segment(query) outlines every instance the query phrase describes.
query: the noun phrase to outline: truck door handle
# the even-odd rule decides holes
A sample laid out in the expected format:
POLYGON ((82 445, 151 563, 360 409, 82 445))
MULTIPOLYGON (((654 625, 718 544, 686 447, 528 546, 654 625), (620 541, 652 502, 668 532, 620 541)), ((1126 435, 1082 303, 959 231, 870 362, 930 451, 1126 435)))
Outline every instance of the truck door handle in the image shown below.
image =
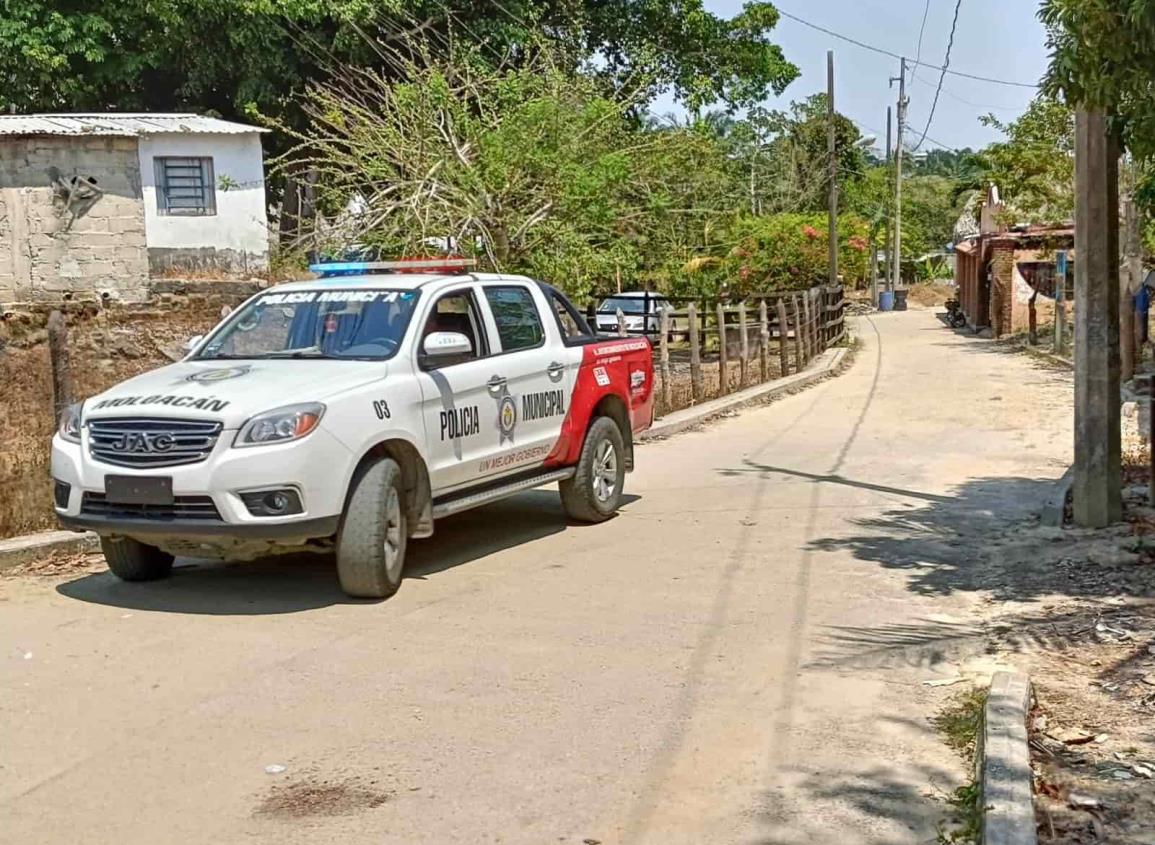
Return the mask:
POLYGON ((487 386, 490 393, 495 395, 503 389, 507 383, 507 379, 506 378, 494 375, 487 383, 487 386))
POLYGON ((551 362, 547 369, 547 373, 550 379, 555 382, 560 380, 564 373, 564 365, 555 361, 556 362, 551 362))

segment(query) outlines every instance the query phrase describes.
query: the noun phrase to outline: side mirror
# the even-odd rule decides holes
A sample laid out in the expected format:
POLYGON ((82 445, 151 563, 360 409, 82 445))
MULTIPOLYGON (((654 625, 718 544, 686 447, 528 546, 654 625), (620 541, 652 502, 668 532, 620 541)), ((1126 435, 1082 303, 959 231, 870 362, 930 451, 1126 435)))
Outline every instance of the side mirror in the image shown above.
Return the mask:
POLYGON ((474 352, 472 343, 466 335, 456 332, 432 332, 424 338, 422 346, 423 357, 432 365, 447 363, 460 358, 471 356, 474 352))
POLYGON ((195 335, 187 340, 184 345, 185 352, 191 352, 198 346, 203 339, 205 335, 195 335))

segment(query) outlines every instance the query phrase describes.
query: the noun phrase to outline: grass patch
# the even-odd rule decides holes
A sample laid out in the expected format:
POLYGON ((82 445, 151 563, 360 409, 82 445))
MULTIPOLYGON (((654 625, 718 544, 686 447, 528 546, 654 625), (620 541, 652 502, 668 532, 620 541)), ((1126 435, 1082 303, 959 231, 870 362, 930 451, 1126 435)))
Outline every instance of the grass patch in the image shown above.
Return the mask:
POLYGON ((936 842, 940 845, 972 845, 979 841, 982 824, 981 788, 973 778, 973 764, 988 691, 984 689, 972 689, 958 694, 931 720, 949 746, 965 758, 972 773, 969 781, 952 792, 945 800, 952 809, 950 820, 939 823, 936 842))
POLYGON ((962 755, 968 760, 973 760, 975 744, 988 692, 984 689, 974 689, 958 694, 932 721, 950 747, 962 755))

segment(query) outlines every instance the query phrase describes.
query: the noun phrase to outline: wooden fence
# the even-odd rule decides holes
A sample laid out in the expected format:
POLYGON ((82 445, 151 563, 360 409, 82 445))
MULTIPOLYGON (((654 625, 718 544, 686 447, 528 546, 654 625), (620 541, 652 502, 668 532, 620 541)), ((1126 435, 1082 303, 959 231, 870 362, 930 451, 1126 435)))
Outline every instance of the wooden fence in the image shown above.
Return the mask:
MULTIPOLYGON (((738 302, 674 300, 674 304, 686 306, 661 310, 657 325, 646 332, 654 342, 655 370, 658 380, 657 413, 664 414, 800 371, 817 355, 845 338, 843 286, 819 286, 806 290, 759 296, 738 302)), ((627 332, 624 315, 618 313, 618 334, 641 334, 641 331, 627 332)))

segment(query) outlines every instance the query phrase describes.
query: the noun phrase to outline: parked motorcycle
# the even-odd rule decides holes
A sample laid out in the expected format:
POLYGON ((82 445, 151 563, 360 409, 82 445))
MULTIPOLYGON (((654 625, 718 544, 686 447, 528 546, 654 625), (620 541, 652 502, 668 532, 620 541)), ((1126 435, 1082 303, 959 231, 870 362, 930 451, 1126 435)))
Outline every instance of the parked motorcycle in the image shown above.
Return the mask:
POLYGON ((961 328, 965 326, 967 322, 966 316, 962 310, 959 300, 955 299, 950 299, 945 302, 945 306, 947 310, 947 323, 953 328, 961 328))

